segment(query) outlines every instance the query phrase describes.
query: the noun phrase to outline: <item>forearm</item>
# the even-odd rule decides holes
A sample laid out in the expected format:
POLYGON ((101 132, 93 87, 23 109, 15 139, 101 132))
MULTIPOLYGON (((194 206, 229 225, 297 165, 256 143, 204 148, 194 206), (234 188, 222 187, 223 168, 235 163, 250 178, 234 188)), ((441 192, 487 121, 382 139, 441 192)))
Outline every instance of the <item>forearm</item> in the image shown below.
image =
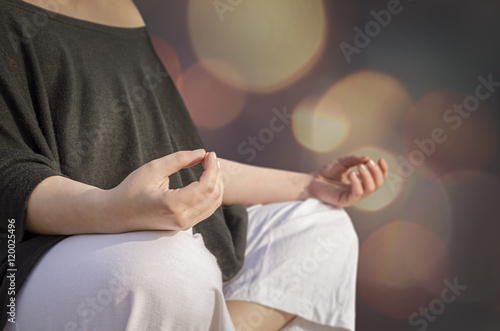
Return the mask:
POLYGON ((54 176, 46 179, 37 186, 29 198, 27 209, 26 226, 27 230, 35 233, 52 235, 61 234, 70 235, 88 233, 98 233, 113 232, 106 228, 104 215, 106 215, 105 195, 105 191, 95 187, 74 181, 64 177, 58 176, 54 176))
POLYGON ((245 206, 249 206, 257 204, 264 204, 287 201, 300 200, 304 200, 309 197, 307 188, 314 176, 308 174, 247 165, 223 159, 219 159, 223 176, 224 188, 223 205, 237 204, 241 204, 245 206))
POLYGON ((210 216, 221 205, 222 199, 223 185, 215 154, 201 149, 193 151, 178 151, 147 163, 130 174, 114 189, 104 190, 60 176, 47 177, 34 189, 28 201, 26 229, 34 233, 47 234, 64 234, 68 235, 90 233, 119 233, 135 231, 170 231, 187 230, 210 216), (184 168, 188 168, 201 162, 204 170, 199 180, 179 189, 169 189, 169 176, 184 168))
MULTIPOLYGON (((64 234, 68 235, 90 233, 117 233, 135 230, 120 221, 119 211, 113 209, 115 205, 111 191, 107 191, 60 176, 54 176, 46 179, 37 186, 31 195, 28 202, 26 225, 27 230, 35 233, 46 234, 64 234)), ((313 175, 288 171, 252 166, 226 160, 219 159, 224 183, 224 193, 222 201, 223 205, 241 204, 246 206, 296 200, 303 200, 309 197, 307 188, 311 181, 313 175)))

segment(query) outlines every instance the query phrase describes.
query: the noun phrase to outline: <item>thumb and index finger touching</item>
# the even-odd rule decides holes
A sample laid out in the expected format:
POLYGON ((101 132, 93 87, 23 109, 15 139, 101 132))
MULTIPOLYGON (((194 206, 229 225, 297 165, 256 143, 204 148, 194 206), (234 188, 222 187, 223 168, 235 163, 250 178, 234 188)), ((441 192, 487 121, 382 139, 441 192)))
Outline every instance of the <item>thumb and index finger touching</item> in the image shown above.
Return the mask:
POLYGON ((182 169, 190 167, 204 160, 207 153, 204 149, 199 149, 192 151, 181 151, 170 154, 161 158, 157 160, 160 166, 168 176, 182 169))
POLYGON ((202 190, 204 186, 213 187, 219 179, 219 165, 216 154, 213 152, 208 153, 203 149, 198 149, 193 151, 181 151, 173 153, 159 159, 158 160, 160 168, 163 169, 164 173, 168 176, 182 169, 187 168, 202 162, 205 171, 201 175, 198 181, 192 183, 183 188, 183 193, 188 194, 192 193, 196 194, 198 190, 202 190))
POLYGON ((366 156, 360 156, 353 155, 349 156, 338 158, 338 164, 347 172, 351 172, 348 170, 352 167, 368 164, 370 161, 374 167, 380 170, 382 174, 384 178, 387 176, 388 170, 388 166, 386 161, 382 158, 376 163, 371 161, 370 157, 366 156))

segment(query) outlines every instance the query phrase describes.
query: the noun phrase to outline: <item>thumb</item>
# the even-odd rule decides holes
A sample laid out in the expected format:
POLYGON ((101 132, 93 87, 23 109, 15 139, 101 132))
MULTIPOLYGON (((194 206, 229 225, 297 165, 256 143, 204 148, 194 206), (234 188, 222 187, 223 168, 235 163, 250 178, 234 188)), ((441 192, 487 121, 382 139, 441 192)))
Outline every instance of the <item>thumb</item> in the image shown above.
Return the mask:
POLYGON ((342 157, 338 159, 339 164, 346 168, 349 168, 355 166, 359 164, 368 162, 369 161, 369 157, 365 156, 358 156, 352 155, 350 156, 342 157))
POLYGON ((170 175, 184 168, 190 167, 202 161, 206 154, 206 151, 203 149, 199 149, 192 151, 179 151, 168 155, 161 158, 157 160, 159 166, 169 175, 170 175))
POLYGON ((367 162, 370 158, 363 156, 363 157, 353 155, 339 158, 333 162, 326 165, 320 170, 319 174, 325 177, 339 176, 343 174, 348 172, 350 168, 359 164, 367 162))

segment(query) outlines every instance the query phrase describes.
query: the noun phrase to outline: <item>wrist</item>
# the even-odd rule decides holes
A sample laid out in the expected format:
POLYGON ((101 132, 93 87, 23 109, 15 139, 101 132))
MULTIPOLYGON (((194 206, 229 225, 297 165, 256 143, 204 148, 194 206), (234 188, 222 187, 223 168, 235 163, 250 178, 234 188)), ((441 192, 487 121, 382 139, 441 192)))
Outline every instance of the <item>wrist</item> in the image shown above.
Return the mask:
POLYGON ((311 190, 311 186, 314 180, 315 176, 314 174, 310 174, 304 173, 299 175, 297 179, 298 191, 299 192, 298 196, 298 200, 302 200, 301 201, 309 199, 314 197, 312 194, 311 190))
POLYGON ((95 206, 93 216, 95 228, 95 233, 120 233, 125 231, 119 228, 119 224, 124 224, 120 220, 122 219, 122 215, 120 215, 120 208, 117 207, 115 196, 115 189, 106 190, 97 188, 92 192, 93 205, 95 206))

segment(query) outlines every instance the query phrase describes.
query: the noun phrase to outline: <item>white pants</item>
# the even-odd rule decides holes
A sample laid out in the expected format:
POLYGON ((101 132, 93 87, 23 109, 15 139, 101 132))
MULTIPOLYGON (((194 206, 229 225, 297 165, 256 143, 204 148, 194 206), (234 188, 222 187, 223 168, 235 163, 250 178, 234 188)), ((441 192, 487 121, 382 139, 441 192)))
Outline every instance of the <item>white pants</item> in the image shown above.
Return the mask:
MULTIPOLYGON (((227 310, 225 300, 239 300, 255 302, 294 314, 298 316, 283 330, 354 330, 354 306, 358 241, 350 220, 343 210, 329 207, 312 198, 304 202, 291 202, 249 207, 249 229, 245 263, 241 272, 229 282, 222 284, 220 271, 214 257, 205 247, 201 235, 188 232, 154 231, 138 232, 114 235, 81 235, 69 237, 52 248, 39 262, 17 296, 16 324, 7 323, 6 331, 17 330, 107 330, 235 330, 227 310)), ((262 316, 258 312, 247 321, 236 321, 236 331, 245 331, 260 324, 262 316)))

